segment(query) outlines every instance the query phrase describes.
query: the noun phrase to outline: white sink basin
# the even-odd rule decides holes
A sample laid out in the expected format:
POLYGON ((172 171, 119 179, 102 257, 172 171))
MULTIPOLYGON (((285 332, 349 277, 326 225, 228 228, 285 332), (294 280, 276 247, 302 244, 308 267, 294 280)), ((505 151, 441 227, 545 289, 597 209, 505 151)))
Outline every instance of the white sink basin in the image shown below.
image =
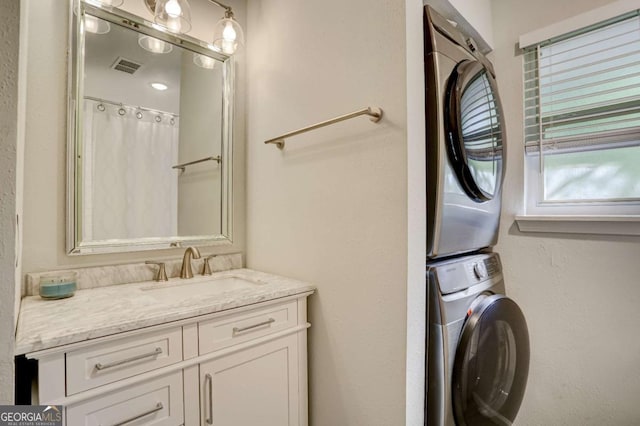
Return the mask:
POLYGON ((150 296, 159 297, 174 297, 179 294, 189 293, 194 296, 206 296, 230 292, 247 289, 256 288, 265 284, 247 280, 239 277, 222 277, 224 278, 202 279, 197 279, 197 281, 187 280, 182 280, 164 284, 160 283, 141 288, 141 290, 148 292, 150 296))

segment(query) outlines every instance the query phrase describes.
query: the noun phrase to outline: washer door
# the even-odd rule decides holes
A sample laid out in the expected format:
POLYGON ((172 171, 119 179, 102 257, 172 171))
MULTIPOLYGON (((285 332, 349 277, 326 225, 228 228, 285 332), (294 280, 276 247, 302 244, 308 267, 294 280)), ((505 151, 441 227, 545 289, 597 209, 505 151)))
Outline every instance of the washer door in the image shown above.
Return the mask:
POLYGON ((502 112, 495 79, 481 62, 466 60, 457 64, 448 81, 445 102, 445 130, 449 160, 461 186, 467 195, 476 202, 489 201, 499 194, 502 185, 504 130, 502 112))
POLYGON ((511 425, 515 418, 523 398, 527 381, 529 365, 529 335, 524 315, 516 303, 504 295, 479 296, 470 308, 456 352, 452 385, 454 414, 458 426, 511 425))

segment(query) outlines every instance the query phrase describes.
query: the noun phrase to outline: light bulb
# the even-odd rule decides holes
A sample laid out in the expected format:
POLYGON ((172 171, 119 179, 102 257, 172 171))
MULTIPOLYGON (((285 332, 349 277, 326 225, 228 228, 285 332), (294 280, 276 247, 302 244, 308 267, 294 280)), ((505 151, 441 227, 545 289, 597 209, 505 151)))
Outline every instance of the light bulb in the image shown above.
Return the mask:
POLYGON ((236 32, 231 23, 232 22, 227 22, 223 31, 223 37, 225 41, 233 42, 236 40, 237 36, 236 32))
POLYGON ((168 86, 162 83, 156 82, 150 84, 152 88, 153 88, 159 91, 164 91, 168 89, 168 86))
POLYGON ((165 8, 165 10, 167 14, 171 17, 176 18, 180 16, 182 12, 182 10, 177 0, 170 0, 166 3, 165 8))

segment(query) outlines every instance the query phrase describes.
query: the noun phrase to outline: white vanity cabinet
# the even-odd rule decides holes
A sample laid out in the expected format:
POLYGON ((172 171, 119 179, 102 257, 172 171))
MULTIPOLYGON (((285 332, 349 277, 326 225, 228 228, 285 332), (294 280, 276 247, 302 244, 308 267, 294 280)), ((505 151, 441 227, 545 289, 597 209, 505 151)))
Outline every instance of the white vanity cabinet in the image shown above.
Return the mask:
POLYGON ((307 426, 307 337, 306 298, 311 291, 295 295, 155 326, 29 353, 26 357, 38 359, 38 374, 33 403, 65 406, 66 426, 118 425, 217 426, 307 426))

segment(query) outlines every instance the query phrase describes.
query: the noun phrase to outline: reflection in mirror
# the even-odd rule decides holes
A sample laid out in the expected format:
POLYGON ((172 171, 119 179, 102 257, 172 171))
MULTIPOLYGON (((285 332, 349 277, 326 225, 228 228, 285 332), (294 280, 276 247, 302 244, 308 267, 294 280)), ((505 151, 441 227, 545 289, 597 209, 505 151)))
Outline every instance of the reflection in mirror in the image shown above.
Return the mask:
POLYGON ((89 253, 174 247, 183 242, 204 244, 230 240, 229 206, 230 178, 230 62, 225 56, 211 52, 188 39, 166 34, 148 27, 126 25, 133 21, 131 16, 118 16, 82 3, 76 16, 84 17, 78 22, 74 58, 76 62, 77 85, 72 92, 77 98, 78 111, 70 111, 76 119, 75 140, 69 144, 75 151, 73 192, 75 203, 71 226, 74 232, 68 249, 72 253, 89 253))

